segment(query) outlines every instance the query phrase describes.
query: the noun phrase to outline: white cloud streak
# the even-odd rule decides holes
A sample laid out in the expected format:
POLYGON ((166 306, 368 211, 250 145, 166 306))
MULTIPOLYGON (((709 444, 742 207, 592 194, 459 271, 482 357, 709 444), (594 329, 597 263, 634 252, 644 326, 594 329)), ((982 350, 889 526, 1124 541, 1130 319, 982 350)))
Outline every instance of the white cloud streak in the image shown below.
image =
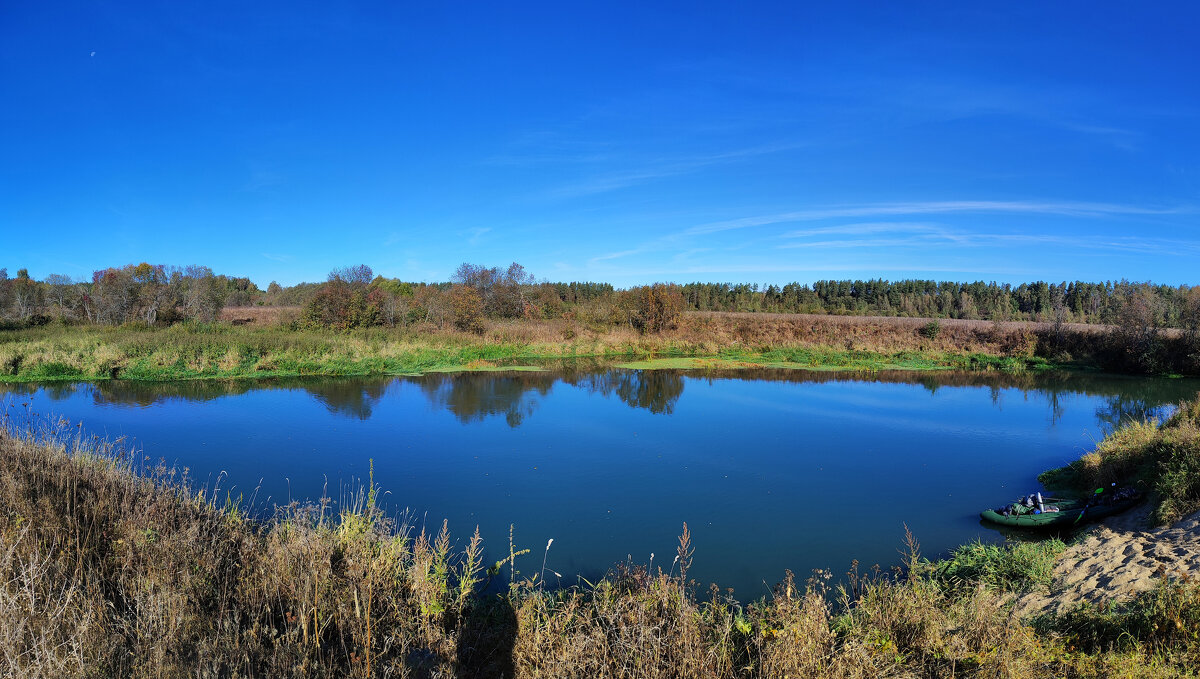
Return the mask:
POLYGON ((468 237, 467 242, 468 245, 473 247, 479 245, 483 238, 488 232, 492 231, 492 227, 476 227, 467 230, 468 237))
POLYGON ((697 172, 711 166, 736 162, 746 159, 800 148, 807 145, 803 143, 777 143, 739 149, 706 155, 677 158, 673 160, 643 163, 640 167, 598 175, 558 187, 549 192, 548 196, 556 199, 573 198, 607 192, 655 180, 697 172))
POLYGON ((617 259, 626 257, 641 253, 645 249, 639 248, 637 249, 633 249, 610 253, 594 257, 589 259, 589 263, 595 263, 617 259))
POLYGON ((1100 217, 1180 214, 1193 211, 1176 208, 1151 208, 1139 206, 1104 203, 1076 202, 997 201, 936 201, 848 206, 837 206, 750 217, 699 225, 683 231, 685 235, 698 235, 777 224, 803 222, 839 218, 921 215, 956 213, 1013 213, 1079 217, 1100 217))
POLYGON ((780 237, 793 241, 775 245, 776 249, 810 249, 936 247, 990 248, 1033 245, 1044 246, 1060 246, 1064 249, 1101 250, 1146 254, 1194 256, 1200 253, 1200 243, 1182 240, 1138 237, 1079 238, 1045 234, 1011 233, 972 233, 956 231, 939 225, 918 223, 889 223, 883 222, 818 228, 785 233, 780 237), (888 235, 887 239, 861 236, 888 235), (824 237, 819 240, 804 240, 814 236, 824 237))

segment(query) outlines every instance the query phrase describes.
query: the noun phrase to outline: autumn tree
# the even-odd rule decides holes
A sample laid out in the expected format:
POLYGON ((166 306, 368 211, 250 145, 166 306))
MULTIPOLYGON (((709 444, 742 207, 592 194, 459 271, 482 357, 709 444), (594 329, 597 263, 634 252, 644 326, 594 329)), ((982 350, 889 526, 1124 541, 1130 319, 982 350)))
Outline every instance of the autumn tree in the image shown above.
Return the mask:
POLYGON ((222 275, 217 277, 218 284, 222 287, 223 305, 237 307, 250 305, 261 292, 248 277, 229 277, 222 275))
POLYGON ((19 269, 15 279, 10 282, 11 294, 17 318, 21 320, 25 320, 40 312, 43 300, 42 289, 37 283, 30 278, 27 269, 19 269))
POLYGON ((491 317, 514 318, 525 316, 528 302, 526 290, 536 283, 534 277, 519 264, 514 262, 507 269, 464 263, 459 266, 452 278, 452 282, 472 288, 480 298, 484 315, 491 317))
POLYGON ((435 285, 424 285, 414 290, 414 307, 418 314, 418 318, 427 323, 434 324, 441 328, 449 311, 447 295, 435 285))
POLYGON ((138 291, 130 273, 131 266, 123 269, 111 268, 94 271, 90 291, 90 300, 94 306, 96 322, 108 324, 120 324, 126 322, 134 310, 138 295, 138 291))
POLYGON ((174 310, 175 306, 169 279, 164 266, 160 265, 154 265, 144 262, 133 267, 131 277, 138 290, 138 299, 139 315, 147 324, 152 325, 157 322, 159 311, 165 307, 174 310))
POLYGON ((9 307, 11 303, 11 281, 8 276, 7 268, 0 268, 0 318, 2 318, 9 307))
POLYGON ((359 286, 364 287, 372 281, 373 277, 373 272, 370 266, 363 264, 338 268, 331 271, 328 277, 328 281, 338 281, 343 282, 351 286, 359 286))
POLYGON ((357 327, 373 325, 377 322, 379 310, 377 305, 368 298, 368 285, 371 281, 373 274, 370 267, 364 265, 336 269, 330 272, 327 280, 310 299, 304 307, 303 318, 310 325, 329 327, 344 330, 357 327))
POLYGON ((455 326, 460 330, 478 333, 482 333, 484 328, 481 321, 483 306, 482 300, 474 288, 460 283, 451 288, 448 294, 449 305, 451 309, 455 326))
POLYGON ((1192 287, 1183 294, 1180 317, 1185 364, 1193 371, 1200 367, 1200 287, 1192 287))
POLYGON ((657 283, 652 285, 634 287, 622 293, 622 304, 628 315, 629 323, 641 333, 657 333, 676 327, 684 306, 684 301, 678 285, 657 283))
POLYGON ((61 274, 50 274, 44 280, 45 293, 48 303, 53 303, 56 308, 60 317, 65 316, 74 294, 73 280, 69 276, 61 274))
POLYGON ((272 280, 269 284, 263 297, 260 302, 261 303, 267 305, 277 305, 279 302, 283 294, 283 287, 276 281, 272 280))
POLYGON ((381 321, 392 328, 398 323, 403 326, 407 324, 408 314, 413 305, 413 288, 412 284, 393 279, 386 279, 378 275, 371 283, 368 295, 370 301, 378 307, 381 321))
POLYGON ((1155 372, 1161 368, 1163 349, 1160 333, 1162 310, 1160 301, 1148 284, 1132 285, 1126 284, 1116 316, 1113 339, 1125 368, 1145 372, 1155 372))
POLYGON ((190 265, 172 273, 172 281, 183 309, 185 317, 205 322, 213 322, 225 304, 226 297, 224 291, 210 268, 206 266, 190 265))

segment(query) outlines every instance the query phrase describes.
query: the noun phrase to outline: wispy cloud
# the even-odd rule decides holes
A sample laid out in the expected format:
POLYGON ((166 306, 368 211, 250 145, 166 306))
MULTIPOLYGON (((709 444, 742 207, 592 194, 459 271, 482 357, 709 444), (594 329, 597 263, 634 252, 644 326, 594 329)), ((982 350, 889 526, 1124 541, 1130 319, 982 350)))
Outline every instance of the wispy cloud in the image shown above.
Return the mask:
POLYGON ((589 263, 595 263, 613 260, 639 254, 646 250, 643 248, 638 248, 629 250, 619 251, 597 256, 589 259, 589 263))
POLYGON ((475 227, 466 230, 465 234, 468 236, 467 240, 467 244, 472 247, 477 246, 488 232, 492 231, 492 227, 475 227))
POLYGON ((810 248, 814 249, 831 248, 888 248, 925 245, 941 240, 938 236, 925 236, 902 238, 859 240, 846 239, 802 242, 779 245, 776 249, 799 249, 810 248))
POLYGON ((790 276, 818 273, 860 272, 866 269, 874 273, 900 272, 947 273, 969 273, 973 275, 1030 275, 1029 269, 1007 266, 978 269, 962 266, 929 266, 921 264, 871 264, 866 266, 860 261, 841 263, 807 263, 800 264, 789 262, 774 264, 750 263, 736 263, 688 266, 684 267, 658 267, 617 269, 605 271, 606 275, 624 279, 650 280, 674 277, 706 275, 725 275, 786 274, 790 276))
POLYGON ((550 198, 572 198, 612 191, 655 180, 697 172, 706 168, 803 147, 805 143, 786 142, 767 144, 704 155, 697 155, 649 161, 629 161, 634 167, 606 173, 599 173, 550 190, 547 194, 550 198))
POLYGON ((935 201, 922 202, 832 206, 708 223, 692 227, 684 231, 684 235, 698 235, 777 224, 841 218, 918 215, 956 213, 1015 213, 1081 217, 1103 217, 1141 215, 1167 215, 1188 213, 1194 210, 1181 208, 1153 208, 1134 205, 1082 202, 992 201, 935 201))
POLYGON ((1016 246, 1060 246, 1065 250, 1103 250, 1145 254, 1194 256, 1200 253, 1200 244, 1186 240, 1138 237, 1072 237, 1049 234, 969 232, 954 229, 937 224, 896 222, 878 222, 825 227, 788 232, 780 236, 790 241, 775 246, 779 250, 804 249, 844 249, 924 247, 998 248, 1016 246))
POLYGON ((782 234, 783 238, 797 238, 829 234, 844 235, 869 235, 883 233, 903 232, 918 233, 922 232, 931 233, 944 233, 945 229, 937 224, 918 222, 866 222, 805 229, 792 231, 782 234))
POLYGON ((672 261, 679 263, 681 263, 692 259, 695 255, 711 251, 713 248, 701 247, 699 248, 692 248, 676 253, 672 257, 672 261))

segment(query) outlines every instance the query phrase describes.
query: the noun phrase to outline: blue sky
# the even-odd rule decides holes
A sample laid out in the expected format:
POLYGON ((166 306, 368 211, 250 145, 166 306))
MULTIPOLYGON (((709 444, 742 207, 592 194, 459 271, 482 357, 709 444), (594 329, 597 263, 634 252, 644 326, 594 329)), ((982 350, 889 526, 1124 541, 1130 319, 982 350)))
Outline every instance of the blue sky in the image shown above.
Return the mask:
POLYGON ((94 268, 139 262, 203 264, 265 284, 321 280, 332 267, 364 262, 385 276, 444 281, 461 261, 503 266, 512 261, 549 280, 783 282, 866 277, 1009 281, 1122 278, 1196 284, 1200 245, 1200 6, 1189 2, 923 3, 309 3, 108 2, 0 3, 0 266, 86 278, 94 268))

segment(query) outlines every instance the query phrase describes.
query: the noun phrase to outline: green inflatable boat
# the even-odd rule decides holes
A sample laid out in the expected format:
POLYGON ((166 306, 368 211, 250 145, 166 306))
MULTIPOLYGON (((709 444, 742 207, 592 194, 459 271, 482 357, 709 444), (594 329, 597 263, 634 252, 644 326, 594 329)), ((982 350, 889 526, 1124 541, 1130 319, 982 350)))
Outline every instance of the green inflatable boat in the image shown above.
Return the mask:
POLYGON ((1051 529, 1066 530, 1122 512, 1139 503, 1142 498, 1138 493, 1120 493, 1109 497, 1097 496, 1075 500, 1064 500, 1052 498, 1043 498, 1043 505, 1047 511, 1039 511, 1018 501, 1009 506, 982 511, 980 516, 985 521, 1005 526, 1034 529, 1051 529))

